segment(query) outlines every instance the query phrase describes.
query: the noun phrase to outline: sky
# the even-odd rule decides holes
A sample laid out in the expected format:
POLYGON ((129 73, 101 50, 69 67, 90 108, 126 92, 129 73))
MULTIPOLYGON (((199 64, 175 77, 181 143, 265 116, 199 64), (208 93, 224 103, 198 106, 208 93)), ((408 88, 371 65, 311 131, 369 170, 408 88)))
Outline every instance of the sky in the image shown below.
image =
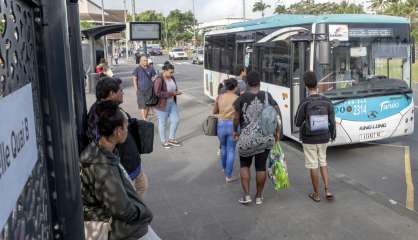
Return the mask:
MULTIPOLYGON (((204 22, 221 19, 228 17, 242 17, 242 8, 243 0, 194 0, 195 4, 196 16, 199 22, 204 22)), ((136 12, 141 12, 147 10, 155 10, 161 12, 166 16, 172 9, 188 10, 192 10, 192 6, 193 0, 150 0, 146 1, 142 0, 136 0, 136 12)), ((123 9, 124 7, 123 0, 104 0, 105 9, 123 9)), ((257 0, 245 0, 246 4, 246 14, 247 18, 256 18, 261 17, 261 13, 252 13, 252 6, 257 0)), ((266 10, 265 15, 268 16, 272 14, 278 1, 276 0, 264 0, 264 2, 272 6, 270 9, 266 10)), ((300 0, 282 0, 279 2, 285 2, 287 6, 300 0)), ((129 11, 132 9, 131 0, 125 0, 129 11)), ((366 2, 366 0, 352 0, 349 2, 355 2, 357 3, 366 2)), ((327 0, 318 0, 315 2, 327 2, 327 0)), ((92 0, 99 4, 101 0, 92 0)), ((335 0, 332 2, 338 2, 342 0, 335 0)))

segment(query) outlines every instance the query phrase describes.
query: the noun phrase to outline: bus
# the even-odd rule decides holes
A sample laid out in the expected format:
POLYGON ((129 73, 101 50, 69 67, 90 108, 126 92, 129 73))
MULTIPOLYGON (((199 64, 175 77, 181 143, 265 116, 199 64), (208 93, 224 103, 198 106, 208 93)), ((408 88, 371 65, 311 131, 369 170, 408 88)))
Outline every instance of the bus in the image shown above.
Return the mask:
POLYGON ((300 142, 299 129, 295 124, 294 120, 298 105, 307 94, 302 77, 304 72, 313 70, 318 77, 318 91, 332 100, 335 108, 337 128, 337 138, 331 145, 341 145, 372 141, 412 134, 414 130, 414 109, 413 92, 411 88, 411 63, 415 61, 414 46, 415 42, 410 35, 411 27, 407 19, 399 17, 377 15, 355 14, 321 15, 294 15, 279 14, 270 17, 231 24, 220 30, 205 33, 204 56, 204 92, 209 98, 216 99, 219 83, 228 78, 235 76, 234 70, 239 66, 245 66, 248 71, 258 71, 261 76, 261 89, 270 92, 279 105, 280 111, 278 115, 282 135, 300 142))

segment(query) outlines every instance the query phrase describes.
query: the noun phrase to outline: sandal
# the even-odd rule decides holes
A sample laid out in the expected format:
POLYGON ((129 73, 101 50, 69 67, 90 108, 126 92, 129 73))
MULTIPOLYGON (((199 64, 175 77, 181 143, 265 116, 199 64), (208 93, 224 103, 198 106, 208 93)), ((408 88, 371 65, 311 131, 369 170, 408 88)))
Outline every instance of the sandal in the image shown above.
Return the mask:
POLYGON ((327 200, 333 200, 334 198, 333 194, 327 190, 330 190, 327 188, 325 188, 325 196, 327 200))
POLYGON ((317 203, 321 201, 318 193, 311 193, 308 195, 310 199, 311 198, 314 202, 318 202, 317 203))

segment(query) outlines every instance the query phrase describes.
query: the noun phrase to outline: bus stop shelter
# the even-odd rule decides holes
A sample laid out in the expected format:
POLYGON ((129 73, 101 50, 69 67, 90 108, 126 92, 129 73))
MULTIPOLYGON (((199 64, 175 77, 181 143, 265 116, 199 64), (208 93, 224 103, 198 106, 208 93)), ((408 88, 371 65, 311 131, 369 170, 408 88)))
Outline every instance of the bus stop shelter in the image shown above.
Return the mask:
MULTIPOLYGON (((84 37, 87 39, 88 43, 86 46, 83 46, 83 58, 84 70, 88 79, 89 91, 93 91, 96 81, 97 76, 95 76, 95 67, 97 63, 96 58, 96 47, 95 41, 100 38, 107 35, 115 33, 120 33, 126 29, 126 24, 115 24, 111 25, 100 26, 86 29, 81 31, 84 37)), ((108 51, 105 48, 104 51, 108 51)))

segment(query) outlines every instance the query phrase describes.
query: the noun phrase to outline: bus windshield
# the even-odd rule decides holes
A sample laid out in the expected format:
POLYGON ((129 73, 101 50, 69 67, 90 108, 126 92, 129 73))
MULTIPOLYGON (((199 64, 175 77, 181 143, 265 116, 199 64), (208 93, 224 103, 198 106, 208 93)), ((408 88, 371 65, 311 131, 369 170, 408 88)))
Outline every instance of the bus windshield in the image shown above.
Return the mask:
POLYGON ((401 93, 409 90, 410 78, 410 45, 405 43, 387 42, 382 42, 375 39, 364 39, 360 41, 352 41, 332 43, 330 60, 330 64, 317 64, 318 83, 320 92, 329 97, 343 98, 383 94, 391 94, 397 92, 401 93))

